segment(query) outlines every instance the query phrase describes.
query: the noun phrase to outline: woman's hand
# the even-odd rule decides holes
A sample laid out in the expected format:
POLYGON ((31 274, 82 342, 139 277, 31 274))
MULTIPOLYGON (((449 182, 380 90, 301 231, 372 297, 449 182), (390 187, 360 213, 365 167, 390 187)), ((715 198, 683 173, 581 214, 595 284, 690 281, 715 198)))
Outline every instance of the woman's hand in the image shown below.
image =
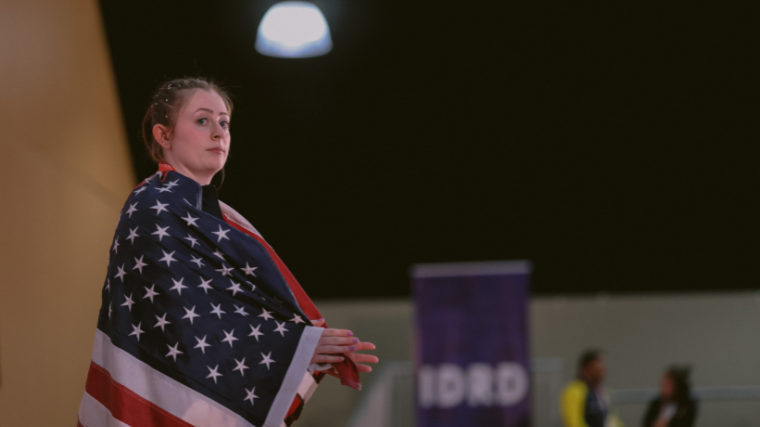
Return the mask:
MULTIPOLYGON (((311 360, 311 364, 338 363, 342 362, 345 358, 340 354, 345 354, 355 350, 355 346, 359 344, 359 340, 353 337, 353 333, 348 330, 329 328, 325 328, 319 340, 313 356, 311 360)), ((315 327, 319 325, 315 321, 315 327)), ((320 324, 324 324, 323 320, 320 324)))
MULTIPOLYGON (((378 363, 379 359, 374 355, 359 353, 351 352, 346 354, 356 365, 358 370, 361 372, 371 372, 373 367, 366 365, 366 363, 378 363)), ((355 345, 356 351, 363 350, 372 350, 377 349, 375 345, 369 342, 361 342, 361 341, 355 345)))
MULTIPOLYGON (((343 361, 344 357, 348 357, 355 362, 357 369, 361 372, 371 372, 372 368, 365 363, 376 363, 380 360, 375 356, 366 354, 356 353, 356 351, 369 350, 373 350, 376 348, 374 344, 367 342, 361 342, 358 338, 354 337, 352 332, 348 330, 330 328, 326 328, 323 332, 310 363, 339 363, 343 361)), ((325 320, 313 321, 314 326, 319 327, 325 324, 325 320)), ((325 372, 337 377, 337 372, 333 368, 325 372)))

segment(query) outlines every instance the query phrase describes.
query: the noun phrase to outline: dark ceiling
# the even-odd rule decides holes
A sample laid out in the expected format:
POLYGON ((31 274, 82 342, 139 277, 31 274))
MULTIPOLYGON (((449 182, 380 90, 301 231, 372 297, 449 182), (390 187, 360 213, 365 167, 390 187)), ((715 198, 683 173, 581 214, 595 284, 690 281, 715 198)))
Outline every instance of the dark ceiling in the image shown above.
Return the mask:
POLYGON ((309 59, 279 59, 260 56, 254 49, 256 29, 263 14, 275 1, 100 1, 137 176, 145 177, 155 170, 139 140, 140 122, 153 90, 163 79, 200 74, 221 80, 235 95, 232 151, 221 196, 260 229, 313 297, 363 297, 409 295, 408 267, 413 263, 530 258, 535 264, 534 293, 550 293, 721 290, 758 287, 760 283, 760 212, 758 198, 758 84, 757 11, 693 4, 684 9, 497 1, 449 2, 373 0, 315 0, 328 19, 335 47, 328 56, 309 59))

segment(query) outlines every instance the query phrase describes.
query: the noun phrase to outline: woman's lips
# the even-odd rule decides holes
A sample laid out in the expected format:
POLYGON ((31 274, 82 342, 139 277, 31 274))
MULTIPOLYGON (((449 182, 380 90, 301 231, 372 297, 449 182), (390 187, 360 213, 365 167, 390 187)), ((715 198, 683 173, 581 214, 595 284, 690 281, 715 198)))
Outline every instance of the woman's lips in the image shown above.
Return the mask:
POLYGON ((224 154, 224 150, 221 148, 214 148, 206 150, 217 154, 224 154))

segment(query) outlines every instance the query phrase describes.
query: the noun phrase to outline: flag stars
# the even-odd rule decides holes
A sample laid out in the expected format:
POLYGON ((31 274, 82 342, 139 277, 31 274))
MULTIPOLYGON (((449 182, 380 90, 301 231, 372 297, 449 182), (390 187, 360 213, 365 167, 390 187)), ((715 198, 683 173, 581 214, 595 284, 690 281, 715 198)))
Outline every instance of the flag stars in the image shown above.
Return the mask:
POLYGON ((188 228, 189 226, 193 226, 198 227, 196 223, 196 222, 200 219, 196 217, 192 217, 188 211, 187 216, 188 217, 181 217, 187 224, 188 228))
POLYGON ((106 283, 105 288, 110 294, 111 289, 110 288, 110 279, 106 279, 106 283))
POLYGON ((125 279, 123 279, 126 274, 125 268, 125 264, 124 263, 121 267, 117 267, 118 271, 118 272, 115 276, 115 278, 119 278, 123 284, 124 280, 125 279))
POLYGON ((285 322, 280 323, 280 322, 275 321, 275 323, 279 326, 272 332, 279 332, 284 338, 284 332, 285 332, 289 331, 285 328, 285 322))
POLYGON ((137 202, 135 203, 130 205, 130 206, 126 212, 128 215, 130 219, 132 214, 133 213, 137 211, 136 206, 139 202, 137 202))
POLYGON ((235 308, 236 308, 235 313, 240 314, 245 317, 249 315, 250 314, 245 311, 244 307, 238 307, 238 306, 233 304, 235 308))
POLYGON ((205 280, 201 277, 201 282, 202 282, 198 287, 203 289, 206 295, 207 293, 208 295, 208 290, 210 290, 214 288, 209 284, 213 281, 211 279, 205 280))
POLYGON ((179 341, 173 347, 167 344, 168 349, 169 347, 169 352, 167 353, 165 357, 172 357, 174 361, 175 362, 176 362, 177 356, 180 354, 184 354, 182 351, 178 350, 179 341))
POLYGON ((134 191, 133 192, 134 195, 138 195, 139 194, 147 188, 146 186, 141 186, 141 187, 134 191))
POLYGON ((163 204, 158 200, 156 200, 156 205, 150 208, 151 209, 155 209, 156 211, 156 215, 158 215, 163 211, 167 211, 168 213, 168 209, 166 209, 166 206, 168 206, 168 204, 163 204))
POLYGON ((125 302, 120 306, 127 306, 129 311, 130 312, 131 312, 131 308, 134 303, 131 293, 129 296, 125 296, 125 302))
POLYGON ((244 373, 245 369, 251 369, 243 363, 245 363, 245 358, 244 358, 240 361, 238 361, 235 357, 234 360, 237 366, 231 371, 234 371, 232 372, 240 370, 241 376, 244 376, 244 373))
POLYGON ((297 324, 302 323, 306 323, 300 316, 300 315, 295 314, 293 319, 290 320, 290 322, 294 322, 297 324))
POLYGON ((133 332, 128 335, 129 336, 136 336, 137 341, 139 342, 140 336, 141 334, 145 333, 145 332, 141 330, 141 322, 137 325, 131 325, 132 329, 133 327, 133 332))
POLYGON ((261 325, 259 325, 254 328, 253 325, 249 325, 251 329, 251 333, 247 336, 252 336, 256 339, 257 343, 259 340, 259 336, 265 335, 264 334, 260 332, 260 329, 261 325))
POLYGON ((247 275, 250 275, 254 277, 256 277, 256 274, 253 272, 259 267, 250 267, 248 263, 249 262, 246 262, 246 266, 243 268, 240 269, 247 275))
POLYGON ((134 268, 133 266, 133 270, 138 269, 141 275, 142 273, 142 268, 148 265, 146 264, 148 263, 143 262, 144 255, 139 258, 134 257, 136 264, 134 268))
POLYGON ((144 299, 149 298, 152 304, 154 302, 153 297, 159 295, 159 293, 155 291, 154 290, 155 284, 153 284, 150 289, 146 286, 144 287, 146 292, 146 295, 142 298, 144 299))
POLYGON ((240 284, 230 280, 231 284, 231 287, 227 288, 227 290, 232 291, 233 297, 239 292, 243 292, 243 290, 240 285, 240 284))
POLYGON ((244 388, 247 394, 246 398, 243 400, 250 401, 251 405, 254 405, 254 399, 259 397, 254 394, 255 388, 256 387, 252 387, 251 391, 246 388, 244 388))
POLYGON ((263 360, 258 364, 266 364, 268 371, 270 368, 270 364, 273 363, 277 363, 272 359, 271 358, 271 354, 272 352, 270 350, 269 354, 266 355, 265 356, 263 352, 260 353, 263 358, 263 360))
POLYGON ((135 227, 134 229, 130 229, 130 232, 128 237, 126 238, 132 243, 130 244, 134 244, 134 239, 138 237, 137 230, 140 227, 135 227))
POLYGON ((176 290, 181 297, 181 293, 182 289, 186 289, 188 287, 184 285, 183 286, 184 277, 183 277, 178 281, 172 278, 172 282, 175 284, 168 290, 176 290))
POLYGON ((226 312, 222 310, 221 309, 221 303, 219 303, 216 307, 213 303, 209 303, 212 305, 213 309, 210 314, 214 314, 218 315, 219 319, 221 319, 222 314, 226 314, 226 312))
POLYGON ((209 366, 206 367, 208 368, 210 373, 206 378, 213 378, 215 385, 217 382, 217 377, 223 376, 222 374, 218 373, 219 364, 218 366, 218 363, 214 369, 213 367, 213 369, 209 366))
POLYGON ((170 182, 166 184, 166 187, 170 189, 174 188, 174 187, 179 185, 177 180, 170 182))
POLYGON ((224 260, 224 254, 218 249, 216 249, 213 254, 219 258, 223 260, 224 260))
POLYGON ((120 246, 120 244, 118 242, 118 236, 117 236, 114 241, 114 242, 112 250, 116 253, 118 254, 118 246, 120 246))
MULTIPOLYGON (((109 302, 109 311, 108 315, 109 319, 111 319, 113 310, 112 307, 112 303, 109 302)), ((139 342, 139 339, 138 340, 139 342)))
MULTIPOLYGON (((193 306, 192 309, 188 309, 183 307, 186 313, 181 319, 189 319, 192 325, 195 317, 200 317, 200 315, 196 314, 195 311, 195 306, 193 306)), ((205 341, 205 336, 204 339, 205 341)))
POLYGON ((155 189, 160 193, 168 192, 172 192, 171 189, 171 187, 163 186, 165 187, 156 187, 155 189))
POLYGON ((229 333, 223 330, 224 335, 225 333, 225 338, 220 341, 229 343, 231 348, 233 347, 233 342, 238 340, 238 338, 234 337, 234 329, 232 329, 229 333))
POLYGON ((154 328, 159 327, 161 328, 162 332, 165 332, 165 325, 170 324, 172 323, 166 320, 167 313, 163 313, 165 314, 161 318, 157 315, 155 315, 157 322, 154 328))
POLYGON ((210 347, 211 345, 207 343, 206 342, 207 335, 203 335, 205 336, 201 340, 197 337, 195 337, 197 344, 194 348, 200 348, 203 354, 205 354, 205 347, 210 347))
POLYGON ((271 316, 272 311, 267 311, 266 309, 262 308, 262 314, 261 314, 257 317, 263 317, 265 321, 273 318, 273 316, 271 316))
POLYGON ((184 239, 189 241, 191 245, 191 248, 194 248, 195 245, 198 244, 198 240, 195 238, 190 234, 188 234, 188 236, 184 238, 184 239))
POLYGON ((177 261, 173 256, 173 254, 177 251, 173 251, 170 253, 168 253, 162 250, 164 257, 159 260, 161 262, 166 262, 168 268, 169 267, 170 267, 171 262, 177 262, 177 261))
POLYGON ((203 267, 204 264, 203 263, 202 258, 198 257, 197 259, 194 255, 191 255, 191 262, 195 263, 198 267, 199 268, 203 267))
POLYGON ((169 226, 167 226, 163 228, 156 224, 156 226, 157 230, 154 232, 150 234, 153 235, 158 235, 159 241, 162 241, 163 236, 164 237, 169 236, 169 233, 165 230, 168 230, 169 226))
POLYGON ((231 278, 231 272, 234 271, 234 268, 229 268, 224 265, 224 263, 222 263, 222 268, 220 269, 216 269, 216 271, 222 273, 220 274, 227 276, 228 274, 231 278))
POLYGON ((230 240, 228 236, 226 235, 230 230, 231 229, 223 230, 220 224, 219 226, 219 230, 211 233, 217 235, 218 239, 217 243, 221 242, 222 239, 230 240))

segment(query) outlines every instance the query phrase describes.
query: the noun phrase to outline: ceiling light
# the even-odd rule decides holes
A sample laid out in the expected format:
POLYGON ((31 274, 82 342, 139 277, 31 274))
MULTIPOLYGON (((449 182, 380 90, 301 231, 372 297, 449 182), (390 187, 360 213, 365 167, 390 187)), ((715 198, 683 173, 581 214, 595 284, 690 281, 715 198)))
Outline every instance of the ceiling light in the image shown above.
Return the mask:
POLYGON ((255 47, 258 52, 268 56, 290 58, 299 58, 319 56, 330 52, 332 45, 328 24, 318 7, 311 3, 299 1, 287 1, 276 4, 269 9, 263 17, 259 27, 255 47))

